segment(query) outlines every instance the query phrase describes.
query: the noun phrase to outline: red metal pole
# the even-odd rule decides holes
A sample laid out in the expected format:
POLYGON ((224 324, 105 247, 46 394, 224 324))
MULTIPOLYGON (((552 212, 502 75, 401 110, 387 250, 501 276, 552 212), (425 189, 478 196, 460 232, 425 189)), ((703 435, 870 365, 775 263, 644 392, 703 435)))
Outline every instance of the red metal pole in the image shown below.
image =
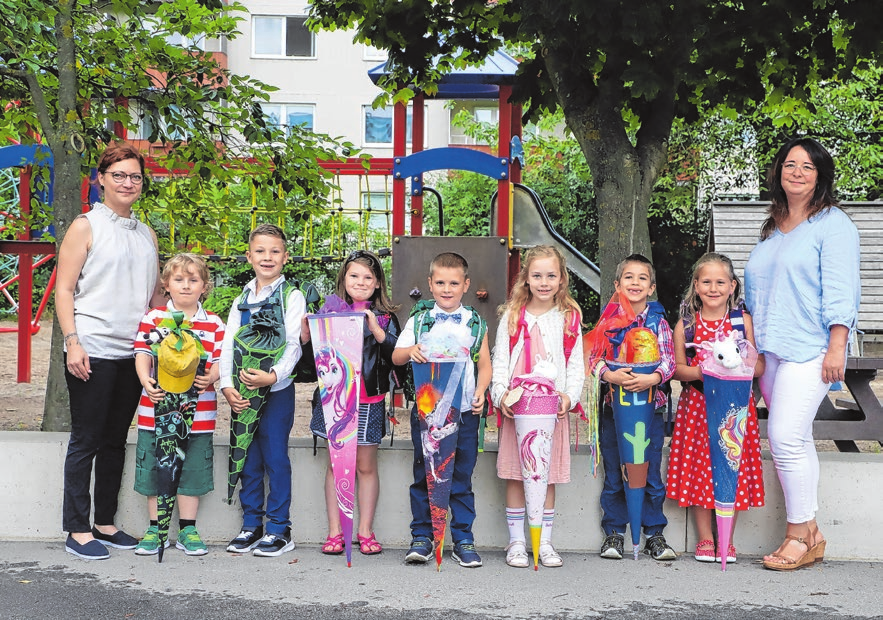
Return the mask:
MULTIPOLYGON (((412 125, 412 153, 416 153, 423 150, 423 141, 425 121, 424 116, 424 95, 421 91, 413 100, 412 125)), ((411 225, 410 232, 412 236, 421 236, 423 232, 423 196, 422 195, 411 195, 411 225)))
MULTIPOLYGON (((406 190, 405 179, 394 175, 393 180, 393 213, 392 232, 393 236, 405 235, 405 196, 406 190)), ((393 124, 393 161, 406 156, 406 131, 407 113, 406 106, 402 103, 396 103, 394 107, 393 124)))
MULTIPOLYGON (((29 253, 21 253, 19 257, 19 279, 18 332, 17 383, 31 383, 31 333, 33 282, 33 256, 29 253)), ((24 220, 30 212, 31 182, 32 171, 30 166, 21 169, 19 192, 20 200, 20 212, 24 220)), ((28 240, 29 227, 18 236, 22 240, 28 240)))

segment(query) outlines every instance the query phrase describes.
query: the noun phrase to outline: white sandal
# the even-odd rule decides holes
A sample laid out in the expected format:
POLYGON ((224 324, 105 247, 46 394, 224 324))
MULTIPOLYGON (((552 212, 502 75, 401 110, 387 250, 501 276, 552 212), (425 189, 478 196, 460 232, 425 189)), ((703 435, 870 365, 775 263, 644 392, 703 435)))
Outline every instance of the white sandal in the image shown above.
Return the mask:
POLYGON ((539 557, 541 562, 544 567, 560 567, 563 565, 563 561, 560 555, 555 550, 550 542, 544 542, 540 544, 539 553, 539 557))
POLYGON ((519 568, 527 568, 529 565, 529 559, 527 554, 525 541, 515 540, 505 547, 506 555, 506 562, 509 566, 519 568))

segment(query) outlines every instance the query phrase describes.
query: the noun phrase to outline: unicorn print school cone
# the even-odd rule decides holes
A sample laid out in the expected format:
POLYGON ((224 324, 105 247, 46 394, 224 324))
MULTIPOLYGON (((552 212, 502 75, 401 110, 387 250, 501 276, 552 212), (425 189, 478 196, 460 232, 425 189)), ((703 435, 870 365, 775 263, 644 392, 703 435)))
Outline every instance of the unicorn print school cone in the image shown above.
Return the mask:
POLYGON ((325 421, 327 442, 346 554, 347 565, 351 567, 352 555, 353 523, 355 496, 355 477, 357 450, 359 396, 360 392, 363 334, 365 314, 360 312, 343 312, 331 314, 308 315, 321 400, 325 421))

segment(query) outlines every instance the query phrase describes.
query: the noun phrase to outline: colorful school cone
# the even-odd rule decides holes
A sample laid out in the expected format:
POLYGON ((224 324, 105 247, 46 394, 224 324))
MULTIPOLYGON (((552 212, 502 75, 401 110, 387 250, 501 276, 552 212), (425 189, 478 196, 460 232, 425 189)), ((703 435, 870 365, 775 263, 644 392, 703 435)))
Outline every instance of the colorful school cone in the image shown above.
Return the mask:
POLYGON ((735 337, 717 340, 720 344, 732 339, 734 347, 739 346, 741 353, 731 364, 729 368, 722 363, 723 351, 730 348, 725 344, 718 347, 718 352, 704 355, 700 363, 703 375, 707 422, 715 502, 715 510, 718 534, 718 546, 721 556, 722 571, 726 571, 727 553, 731 539, 735 509, 735 502, 747 423, 754 368, 758 355, 750 343, 740 339, 737 345, 735 337))
POLYGON ((441 361, 432 361, 425 363, 412 363, 415 388, 415 397, 420 428, 436 556, 437 571, 441 565, 459 427, 460 405, 462 396, 462 379, 466 364, 464 360, 452 359, 441 361))
POLYGON ((548 484, 553 435, 555 428, 560 399, 552 379, 532 375, 527 375, 513 379, 513 389, 509 394, 519 394, 519 399, 510 405, 513 413, 524 487, 525 501, 535 569, 538 570, 542 521, 548 484))
POLYGON ((252 390, 246 387, 239 378, 240 371, 244 369, 257 368, 268 372, 281 356, 286 346, 284 319, 280 308, 274 310, 263 309, 251 315, 249 321, 239 329, 234 336, 232 377, 234 386, 241 396, 249 401, 249 406, 239 413, 231 413, 230 442, 228 472, 227 503, 232 504, 234 492, 243 468, 247 452, 259 424, 262 408, 269 395, 271 386, 266 386, 252 390))
MULTIPOLYGON (((611 385, 612 403, 623 479, 633 545, 633 556, 636 561, 640 551, 640 542, 642 526, 642 515, 648 470, 647 450, 650 443, 649 432, 655 409, 656 386, 642 392, 631 392, 617 385, 611 385)), ((635 374, 650 374, 658 368, 660 362, 640 363, 615 362, 607 360, 607 367, 613 371, 630 367, 635 374)))
POLYGON ((357 450, 359 397, 360 393, 363 337, 365 314, 360 312, 342 312, 331 314, 316 314, 308 316, 322 406, 325 419, 327 442, 334 481, 348 567, 352 565, 353 518, 355 499, 355 478, 357 450))

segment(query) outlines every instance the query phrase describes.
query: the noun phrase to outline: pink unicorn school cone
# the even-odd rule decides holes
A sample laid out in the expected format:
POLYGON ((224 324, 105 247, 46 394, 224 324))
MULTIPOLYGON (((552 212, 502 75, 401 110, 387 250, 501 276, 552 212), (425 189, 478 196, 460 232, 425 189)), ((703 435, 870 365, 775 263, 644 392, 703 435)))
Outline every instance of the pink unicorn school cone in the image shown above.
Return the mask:
POLYGON ((331 314, 320 314, 308 316, 322 406, 325 419, 327 442, 346 554, 347 565, 352 566, 353 517, 355 500, 355 478, 357 450, 359 396, 360 392, 362 351, 365 314, 357 312, 342 312, 331 314))
POLYGON ((550 459, 552 451, 552 442, 560 400, 553 381, 549 378, 532 375, 527 375, 514 378, 510 395, 518 395, 519 399, 510 405, 513 413, 524 487, 525 501, 535 569, 538 570, 539 560, 539 551, 544 507, 547 491, 550 468, 550 459))
MULTIPOLYGON (((650 443, 649 432, 655 409, 656 386, 642 392, 631 392, 618 385, 611 385, 613 410, 627 507, 633 544, 633 558, 637 560, 640 548, 640 541, 642 526, 642 516, 646 484, 649 466, 647 451, 650 443)), ((626 363, 607 360, 608 369, 615 371, 624 368, 631 368, 634 374, 652 374, 658 367, 660 362, 640 363, 626 363)))
POLYGON ((446 527, 459 426, 460 407, 462 395, 462 379, 466 364, 463 360, 452 359, 441 361, 432 361, 425 363, 412 363, 417 411, 419 421, 436 556, 437 570, 440 570, 446 527))
POLYGON ((732 332, 729 337, 718 337, 714 343, 700 349, 700 365, 703 375, 707 422, 718 535, 718 547, 721 557, 722 571, 726 570, 727 554, 731 539, 735 512, 735 502, 748 417, 748 407, 750 402, 754 368, 758 354, 752 345, 732 332))

